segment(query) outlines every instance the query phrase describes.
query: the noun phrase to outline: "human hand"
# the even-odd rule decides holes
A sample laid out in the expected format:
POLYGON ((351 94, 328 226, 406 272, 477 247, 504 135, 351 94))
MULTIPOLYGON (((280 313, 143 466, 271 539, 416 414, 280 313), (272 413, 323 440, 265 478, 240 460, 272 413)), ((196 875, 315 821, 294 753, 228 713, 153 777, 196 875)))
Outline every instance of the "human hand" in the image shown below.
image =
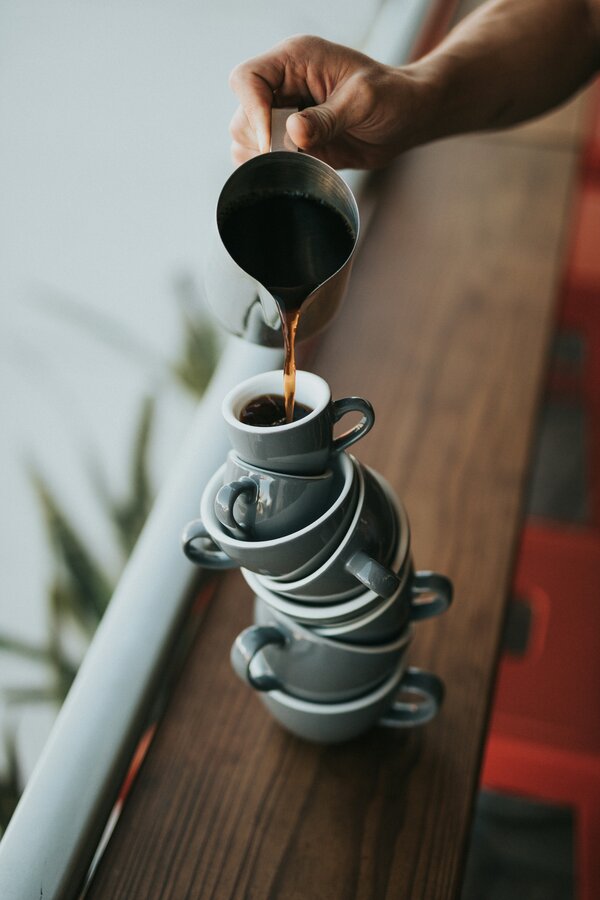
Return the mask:
POLYGON ((293 106, 301 109, 287 119, 287 133, 295 145, 337 168, 376 168, 384 165, 400 152, 416 143, 413 123, 419 102, 420 82, 409 66, 399 69, 381 64, 354 50, 313 36, 297 36, 285 40, 266 53, 238 65, 231 74, 229 83, 241 102, 231 121, 232 156, 236 165, 269 150, 271 108, 293 106))

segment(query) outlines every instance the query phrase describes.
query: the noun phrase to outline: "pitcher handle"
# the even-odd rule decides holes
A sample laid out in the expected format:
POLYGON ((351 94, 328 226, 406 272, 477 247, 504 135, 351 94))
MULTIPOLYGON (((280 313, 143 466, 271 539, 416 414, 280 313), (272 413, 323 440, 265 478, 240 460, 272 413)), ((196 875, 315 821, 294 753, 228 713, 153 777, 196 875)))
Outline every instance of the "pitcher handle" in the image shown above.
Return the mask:
POLYGON ((288 117, 298 111, 298 107, 287 107, 285 108, 272 108, 271 113, 271 134, 270 151, 298 151, 299 149, 292 141, 287 132, 286 125, 288 117))

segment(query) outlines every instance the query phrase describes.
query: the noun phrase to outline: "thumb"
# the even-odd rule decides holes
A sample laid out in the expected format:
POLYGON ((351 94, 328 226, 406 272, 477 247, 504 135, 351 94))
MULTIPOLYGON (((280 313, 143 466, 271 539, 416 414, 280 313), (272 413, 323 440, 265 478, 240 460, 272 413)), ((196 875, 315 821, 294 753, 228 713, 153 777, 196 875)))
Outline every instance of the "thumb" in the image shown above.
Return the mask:
POLYGON ((323 103, 317 106, 307 108, 289 117, 287 121, 287 129, 290 137, 298 147, 305 149, 326 144, 330 142, 347 128, 349 124, 351 104, 345 99, 343 91, 331 96, 323 103))

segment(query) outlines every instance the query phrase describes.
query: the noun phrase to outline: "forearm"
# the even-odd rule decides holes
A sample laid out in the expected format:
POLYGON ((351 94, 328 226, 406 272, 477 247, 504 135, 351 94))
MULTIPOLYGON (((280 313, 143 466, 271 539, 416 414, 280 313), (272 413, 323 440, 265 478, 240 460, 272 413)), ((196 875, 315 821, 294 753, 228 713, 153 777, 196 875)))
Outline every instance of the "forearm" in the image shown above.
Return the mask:
POLYGON ((459 133, 506 127, 542 113, 560 103, 582 86, 600 67, 600 46, 597 23, 597 0, 494 0, 464 20, 432 53, 407 68, 414 78, 416 90, 421 90, 427 101, 417 106, 421 111, 421 121, 414 122, 416 143, 424 143, 437 138, 459 133))

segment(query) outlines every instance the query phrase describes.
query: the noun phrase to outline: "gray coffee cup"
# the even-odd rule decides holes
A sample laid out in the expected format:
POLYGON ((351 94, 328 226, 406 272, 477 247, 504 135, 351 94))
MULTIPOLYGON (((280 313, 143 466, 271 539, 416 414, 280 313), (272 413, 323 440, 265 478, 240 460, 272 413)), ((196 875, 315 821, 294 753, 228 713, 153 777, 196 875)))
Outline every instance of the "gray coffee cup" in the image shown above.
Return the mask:
POLYGON ((284 728, 305 740, 318 743, 337 743, 353 739, 376 725, 399 729, 412 728, 429 722, 437 713, 443 703, 444 689, 443 682, 435 675, 411 667, 407 668, 404 657, 393 673, 380 685, 372 691, 357 698, 340 703, 320 703, 295 697, 283 691, 259 692, 258 696, 271 714, 284 728))
POLYGON ((315 634, 345 643, 363 645, 387 641, 408 623, 415 623, 444 614, 452 603, 453 593, 452 583, 446 576, 430 571, 414 571, 411 561, 409 566, 406 580, 396 596, 383 601, 363 614, 334 625, 321 625, 313 629, 315 634))
POLYGON ((236 537, 248 540, 269 540, 284 536, 300 529, 319 517, 329 506, 333 485, 333 470, 329 469, 321 475, 311 476, 302 476, 271 472, 245 463, 231 450, 228 457, 224 476, 225 482, 216 494, 214 510, 219 521, 236 537))
POLYGON ((255 616, 261 615, 256 609, 261 604, 277 613, 282 614, 323 637, 354 644, 367 644, 392 641, 411 622, 421 621, 440 615, 448 609, 453 598, 452 583, 445 576, 432 572, 415 572, 410 559, 398 573, 401 583, 400 588, 394 596, 384 600, 373 592, 368 591, 348 600, 330 604, 310 605, 290 600, 265 588, 262 576, 242 569, 243 576, 255 594, 255 616))
POLYGON ((349 397, 333 401, 328 383, 315 374, 299 370, 296 374, 296 401, 312 410, 305 417, 287 424, 274 426, 254 426, 241 422, 239 416, 248 403, 263 395, 283 395, 283 376, 280 369, 251 377, 234 388, 224 397, 222 411, 231 444, 238 456, 247 463, 268 470, 293 474, 318 475, 327 469, 331 455, 346 449, 366 434, 374 424, 374 410, 368 401, 358 397, 349 397), (361 420, 342 435, 333 437, 334 425, 348 412, 361 413, 361 420))
POLYGON ((295 696, 320 702, 341 702, 361 695, 373 689, 396 669, 412 638, 410 626, 390 643, 369 647, 346 644, 323 638, 262 603, 255 605, 255 624, 239 634, 231 649, 232 666, 240 678, 259 691, 283 690, 295 696))
POLYGON ((276 539, 251 541, 238 539, 227 533, 215 513, 215 500, 223 481, 226 465, 222 466, 208 483, 201 500, 201 518, 187 524, 182 536, 183 549, 189 559, 207 568, 231 568, 237 566, 268 575, 278 575, 292 572, 308 564, 318 566, 334 549, 345 533, 356 506, 359 482, 355 462, 351 456, 343 453, 330 458, 333 472, 333 501, 323 514, 306 526, 288 535, 276 539))
POLYGON ((345 535, 334 551, 320 566, 301 579, 292 581, 286 578, 276 580, 265 577, 262 583, 269 589, 286 597, 306 603, 322 603, 333 597, 337 599, 359 594, 366 588, 381 597, 389 598, 397 592, 400 582, 396 573, 390 569, 389 564, 396 554, 399 542, 407 547, 409 535, 408 527, 401 534, 399 518, 395 506, 391 503, 382 486, 371 470, 357 463, 360 479, 360 492, 354 516, 345 535))

